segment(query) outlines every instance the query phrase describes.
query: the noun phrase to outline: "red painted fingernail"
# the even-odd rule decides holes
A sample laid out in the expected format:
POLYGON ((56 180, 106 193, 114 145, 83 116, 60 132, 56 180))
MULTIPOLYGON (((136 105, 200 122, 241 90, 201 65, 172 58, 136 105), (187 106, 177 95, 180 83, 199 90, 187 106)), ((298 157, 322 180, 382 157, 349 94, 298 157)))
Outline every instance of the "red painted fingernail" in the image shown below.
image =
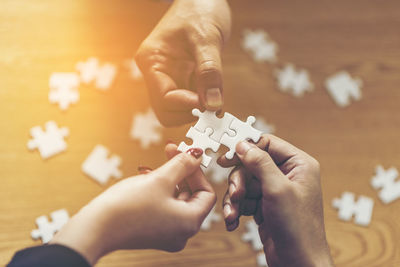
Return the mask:
POLYGON ((203 152, 203 150, 199 148, 191 148, 185 153, 187 153, 193 156, 198 159, 199 158, 202 156, 203 152))
POLYGON ((171 144, 176 144, 173 140, 169 139, 166 141, 166 145, 171 144))
POLYGON ((153 169, 149 167, 145 166, 139 166, 138 168, 138 172, 141 174, 145 174, 150 173, 153 169))

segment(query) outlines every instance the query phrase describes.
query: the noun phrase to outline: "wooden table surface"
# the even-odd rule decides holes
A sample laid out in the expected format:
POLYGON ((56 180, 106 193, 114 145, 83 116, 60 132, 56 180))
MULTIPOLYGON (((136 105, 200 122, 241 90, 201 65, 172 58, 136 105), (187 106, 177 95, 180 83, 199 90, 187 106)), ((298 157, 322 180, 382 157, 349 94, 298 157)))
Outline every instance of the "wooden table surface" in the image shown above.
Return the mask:
MULTIPOLYGON (((251 1, 232 0, 233 28, 231 39, 223 53, 226 110, 242 118, 252 114, 262 116, 276 127, 276 134, 308 152, 321 162, 327 235, 336 266, 400 266, 400 200, 387 205, 382 204, 369 183, 376 165, 400 167, 400 100, 400 2, 396 0, 378 1, 353 0, 251 1), (338 221, 336 212, 330 205, 332 199, 340 195, 344 190, 371 197, 376 201, 372 221, 368 228, 338 221), (342 68, 363 79, 362 99, 346 108, 338 108, 323 87, 324 79, 342 68), (263 28, 279 44, 278 63, 274 65, 256 63, 239 47, 244 28, 263 28), (278 90, 273 75, 275 69, 289 62, 309 70, 316 89, 302 98, 295 98, 278 90)), ((144 82, 132 80, 123 65, 124 60, 132 57, 141 42, 152 29, 168 7, 168 3, 153 1, 25 1, 3 0, 0 5, 0 203, 0 264, 4 265, 16 250, 39 243, 31 240, 30 231, 35 228, 35 218, 65 207, 72 214, 105 189, 82 174, 80 166, 95 144, 103 144, 122 157, 124 176, 134 175, 139 164, 157 167, 165 161, 162 143, 143 151, 138 143, 130 139, 129 132, 133 115, 147 110, 149 103, 144 82), (91 56, 116 64, 120 67, 114 86, 107 92, 98 91, 91 86, 80 86, 80 102, 63 112, 48 102, 48 78, 55 71, 72 72, 76 63, 91 56), (30 127, 43 124, 51 119, 70 129, 67 152, 45 161, 35 152, 29 152, 26 147, 30 127)), ((227 233, 222 222, 213 225, 210 232, 201 232, 190 240, 185 250, 175 254, 153 251, 120 251, 104 257, 97 266, 255 266, 257 254, 245 243, 240 240, 244 227, 233 233, 227 233)), ((164 130, 163 139, 182 140, 188 126, 164 130)), ((226 185, 216 187, 219 197, 217 211, 221 212, 221 201, 226 185)))

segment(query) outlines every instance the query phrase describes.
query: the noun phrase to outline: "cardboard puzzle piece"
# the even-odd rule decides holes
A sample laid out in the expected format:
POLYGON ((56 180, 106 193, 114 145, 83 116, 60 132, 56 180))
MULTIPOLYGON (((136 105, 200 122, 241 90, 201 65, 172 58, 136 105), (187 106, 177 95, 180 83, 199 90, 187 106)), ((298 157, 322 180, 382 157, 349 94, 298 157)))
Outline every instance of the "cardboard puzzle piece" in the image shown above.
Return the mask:
POLYGON ((38 228, 39 229, 36 229, 31 232, 31 236, 34 240, 41 239, 44 244, 48 243, 53 237, 55 233, 61 229, 68 221, 69 219, 69 215, 66 209, 61 209, 56 211, 52 212, 50 216, 52 220, 51 222, 49 221, 47 216, 41 216, 36 219, 36 224, 38 228))
POLYGON ((96 145, 94 149, 87 158, 82 165, 82 171, 91 178, 103 185, 112 177, 114 177, 118 179, 122 177, 122 173, 119 169, 121 162, 121 158, 116 155, 109 157, 109 152, 107 148, 101 145, 96 145))
POLYGON ((45 132, 40 126, 36 126, 31 128, 30 132, 32 139, 28 141, 27 146, 29 150, 38 149, 40 155, 44 160, 51 157, 66 150, 67 145, 64 139, 70 133, 67 127, 58 128, 57 124, 53 121, 48 121, 45 125, 45 132))
POLYGON ((85 62, 78 62, 76 65, 76 70, 79 71, 81 79, 83 83, 88 84, 94 81, 95 83, 95 87, 101 90, 106 90, 111 87, 117 72, 117 67, 110 63, 105 63, 101 66, 97 58, 91 57, 85 62))
POLYGON ((242 44, 243 49, 247 51, 252 55, 253 59, 257 62, 269 62, 273 63, 277 60, 277 56, 276 56, 278 48, 275 42, 271 40, 266 32, 262 30, 244 30, 244 36, 242 44))
POLYGON ((223 134, 226 133, 231 136, 235 136, 235 132, 229 128, 232 122, 235 118, 231 113, 225 112, 222 118, 216 117, 216 112, 208 111, 201 112, 201 111, 197 109, 193 109, 192 112, 193 116, 200 118, 197 122, 193 127, 201 132, 205 132, 207 128, 211 128, 213 131, 210 138, 219 143, 223 134))
POLYGON ((78 74, 73 73, 52 73, 49 80, 49 85, 50 89, 48 97, 50 103, 54 104, 58 104, 61 110, 67 110, 70 104, 74 104, 78 102, 80 97, 78 87, 80 83, 78 74))
POLYGON ((340 220, 346 221, 350 221, 354 215, 354 220, 355 224, 363 226, 368 226, 371 220, 374 203, 372 199, 365 196, 359 196, 358 201, 355 201, 355 194, 348 192, 344 192, 339 200, 339 198, 333 199, 332 204, 333 207, 339 210, 338 216, 340 220))
POLYGON ((250 139, 254 142, 258 142, 260 138, 262 133, 258 130, 252 127, 255 121, 256 120, 254 116, 248 116, 246 123, 238 119, 234 119, 229 127, 236 132, 236 135, 232 137, 225 133, 221 138, 220 143, 226 146, 230 149, 224 156, 228 159, 232 159, 236 151, 236 145, 243 140, 250 139))
POLYGON ((147 149, 150 145, 159 143, 162 139, 162 126, 158 120, 152 109, 149 108, 146 113, 138 114, 134 116, 132 126, 130 132, 130 137, 135 140, 139 140, 142 149, 147 149))
POLYGON ((398 179, 399 175, 397 168, 392 167, 386 170, 380 165, 376 167, 376 172, 375 176, 371 180, 371 184, 374 189, 380 189, 378 195, 382 202, 388 204, 394 201, 400 197, 400 179, 398 179))
POLYGON ((193 140, 193 141, 192 145, 187 145, 183 142, 180 143, 178 147, 178 151, 185 152, 191 148, 201 148, 203 151, 202 159, 202 163, 201 164, 206 167, 210 164, 212 158, 209 156, 205 154, 206 150, 206 149, 210 149, 216 153, 220 146, 220 143, 217 142, 210 138, 211 132, 212 134, 212 130, 211 128, 207 128, 205 132, 201 132, 197 130, 193 127, 190 127, 189 131, 187 132, 186 137, 187 137, 193 140))
POLYGON ((282 69, 276 71, 276 75, 278 82, 278 88, 283 92, 288 92, 292 94, 296 97, 300 97, 304 95, 305 92, 312 91, 314 87, 310 79, 309 75, 307 71, 303 69, 296 70, 292 64, 288 64, 282 69))
POLYGON ((363 83, 361 79, 357 78, 352 78, 349 73, 345 72, 346 71, 341 71, 329 77, 325 82, 325 86, 328 92, 339 107, 345 107, 350 105, 351 100, 357 101, 361 99, 362 95, 361 88, 363 83))
POLYGON ((211 228, 212 223, 221 221, 222 219, 222 218, 221 214, 217 213, 214 206, 213 208, 204 220, 201 226, 201 230, 206 231, 210 230, 211 228))
POLYGON ((243 240, 242 241, 251 243, 252 247, 254 251, 259 251, 263 249, 263 244, 262 244, 258 230, 259 227, 258 226, 254 220, 249 220, 251 221, 247 221, 245 226, 246 228, 246 233, 243 234, 241 238, 243 240))

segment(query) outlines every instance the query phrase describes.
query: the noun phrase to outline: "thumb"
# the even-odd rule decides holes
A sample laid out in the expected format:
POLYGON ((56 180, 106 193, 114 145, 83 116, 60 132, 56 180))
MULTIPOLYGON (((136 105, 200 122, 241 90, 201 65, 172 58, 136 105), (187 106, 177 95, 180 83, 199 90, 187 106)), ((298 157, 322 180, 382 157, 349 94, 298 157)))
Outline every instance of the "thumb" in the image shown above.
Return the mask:
POLYGON ((242 141, 236 145, 236 152, 240 160, 246 169, 256 177, 260 181, 262 189, 262 192, 268 194, 273 192, 277 192, 288 181, 286 177, 278 167, 274 161, 268 153, 255 145, 250 143, 246 141, 242 141))
POLYGON ((159 168, 152 172, 154 174, 160 179, 164 180, 171 185, 171 186, 175 191, 175 186, 181 182, 184 178, 189 176, 199 170, 200 165, 201 161, 201 157, 203 153, 203 150, 196 148, 191 148, 185 153, 180 153, 176 155, 171 159, 159 168))
POLYGON ((196 76, 197 88, 201 103, 208 110, 220 110, 223 105, 222 70, 221 57, 221 53, 220 49, 217 45, 213 44, 208 44, 204 45, 197 45, 195 48, 196 70, 196 76))

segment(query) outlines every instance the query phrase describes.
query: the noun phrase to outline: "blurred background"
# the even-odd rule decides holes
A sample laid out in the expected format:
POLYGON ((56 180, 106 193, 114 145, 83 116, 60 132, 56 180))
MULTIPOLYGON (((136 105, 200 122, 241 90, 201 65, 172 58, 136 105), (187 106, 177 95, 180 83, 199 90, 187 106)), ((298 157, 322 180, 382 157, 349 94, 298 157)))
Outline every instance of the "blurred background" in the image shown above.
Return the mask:
MULTIPOLYGON (((400 119, 400 2, 395 0, 379 1, 352 0, 252 1, 232 0, 233 32, 223 54, 225 101, 225 110, 244 120, 249 115, 260 116, 275 127, 275 134, 301 148, 319 160, 321 164, 327 237, 337 266, 400 266, 400 200, 385 206, 377 197, 377 193, 369 184, 377 165, 400 167, 400 143, 399 139, 400 119), (351 222, 342 222, 337 219, 337 211, 331 207, 332 199, 341 195, 344 190, 368 196, 376 201, 371 224, 367 227, 358 226, 351 222), (324 87, 325 78, 342 69, 363 80, 362 99, 345 108, 338 108, 324 87), (279 91, 274 76, 274 69, 290 62, 308 70, 315 89, 299 99, 279 91), (278 61, 275 65, 255 62, 241 47, 243 29, 264 29, 279 46, 278 61)), ((16 250, 41 243, 30 239, 30 231, 36 227, 35 220, 39 215, 48 215, 55 210, 65 207, 71 215, 116 180, 101 186, 83 174, 80 166, 96 144, 103 144, 123 159, 121 168, 125 177, 137 174, 137 166, 144 165, 155 168, 166 161, 163 151, 165 140, 185 141, 185 134, 189 126, 162 130, 162 141, 145 149, 129 135, 134 115, 146 112, 150 106, 145 85, 142 80, 133 80, 125 66, 125 61, 132 58, 144 38, 148 35, 170 5, 163 1, 116 0, 112 1, 22 1, 2 0, 0 12, 0 265, 6 264, 16 250), (74 72, 77 61, 83 61, 92 56, 118 66, 117 76, 111 88, 103 93, 90 85, 79 86, 80 101, 64 112, 48 101, 49 79, 52 72, 74 72), (31 126, 44 125, 47 120, 55 120, 59 125, 69 127, 68 151, 43 161, 37 152, 29 152, 26 146, 31 126)), ((190 240, 184 251, 173 254, 156 251, 120 251, 104 257, 97 266, 256 266, 256 254, 249 244, 241 241, 246 218, 241 218, 242 225, 235 233, 226 233, 223 222, 214 223, 209 231, 203 231, 190 240)), ((227 185, 223 183, 215 186, 218 193, 217 213, 222 213, 221 201, 227 185)))

